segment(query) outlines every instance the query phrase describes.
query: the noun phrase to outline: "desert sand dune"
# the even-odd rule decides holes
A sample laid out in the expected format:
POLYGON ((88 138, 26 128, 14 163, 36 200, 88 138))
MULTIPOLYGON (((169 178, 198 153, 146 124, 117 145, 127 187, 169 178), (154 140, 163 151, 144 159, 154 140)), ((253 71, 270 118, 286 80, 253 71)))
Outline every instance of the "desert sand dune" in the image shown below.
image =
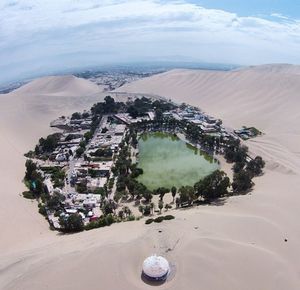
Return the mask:
MULTIPOLYGON (((228 72, 192 70, 175 70, 158 75, 129 84, 117 89, 123 91, 141 93, 151 93, 173 99, 178 102, 184 102, 199 106, 205 111, 223 120, 225 124, 234 128, 239 128, 244 125, 249 126, 254 126, 266 133, 265 137, 259 139, 262 142, 272 139, 269 143, 277 147, 278 150, 289 151, 292 155, 300 145, 300 138, 294 137, 300 134, 300 128, 295 124, 299 123, 300 117, 299 106, 300 108, 300 67, 289 65, 265 65, 263 66, 245 68, 228 72)), ((290 161, 299 167, 299 160, 291 158, 290 161)), ((256 144, 258 139, 252 141, 256 144)))
POLYGON ((19 88, 12 93, 20 95, 32 94, 36 94, 38 92, 39 95, 46 95, 71 96, 75 96, 90 95, 101 92, 101 87, 100 87, 93 83, 81 78, 78 78, 72 75, 67 75, 63 76, 50 76, 37 79, 19 88))
MULTIPOLYGON (((36 206, 18 195, 24 187, 21 182, 24 172, 24 159, 21 155, 34 145, 39 137, 49 132, 49 122, 58 116, 89 107, 91 103, 103 97, 99 94, 83 97, 70 94, 59 86, 47 91, 48 95, 41 95, 31 87, 30 94, 16 93, 0 96, 1 170, 1 188, 0 219, 1 230, 0 251, 0 289, 20 289, 24 290, 63 289, 81 290, 85 288, 100 289, 154 289, 140 279, 141 264, 144 258, 154 253, 165 255, 172 264, 173 274, 167 283, 155 288, 160 289, 250 290, 257 289, 279 290, 286 289, 293 290, 299 289, 299 251, 300 229, 299 225, 300 191, 299 171, 300 165, 299 112, 300 77, 297 68, 284 65, 279 68, 272 66, 249 68, 231 72, 176 70, 158 75, 124 86, 118 90, 139 93, 152 93, 199 106, 211 114, 222 118, 228 126, 254 125, 266 134, 247 143, 255 154, 262 154, 268 162, 265 175, 255 179, 256 186, 251 194, 229 198, 224 205, 207 206, 174 212, 176 220, 145 226, 143 220, 136 222, 117 224, 110 227, 68 236, 61 236, 48 230, 47 224, 37 212, 36 206)), ((69 83, 68 88, 74 87, 69 83)))
POLYGON ((97 86, 88 81, 71 76, 65 77, 52 77, 39 79, 32 82, 9 94, 0 95, 0 114, 1 152, 0 175, 1 183, 0 223, 3 230, 0 241, 0 252, 7 252, 9 248, 14 246, 14 244, 23 244, 26 240, 30 242, 35 234, 40 237, 54 235, 48 230, 48 226, 36 211, 36 204, 27 201, 19 196, 25 190, 22 181, 24 174, 24 161, 23 154, 34 147, 38 140, 42 136, 46 136, 53 131, 49 126, 50 122, 54 119, 62 115, 89 108, 95 102, 103 99, 101 91, 97 86), (43 87, 47 82, 48 88, 43 87), (55 95, 59 92, 60 96, 55 95))

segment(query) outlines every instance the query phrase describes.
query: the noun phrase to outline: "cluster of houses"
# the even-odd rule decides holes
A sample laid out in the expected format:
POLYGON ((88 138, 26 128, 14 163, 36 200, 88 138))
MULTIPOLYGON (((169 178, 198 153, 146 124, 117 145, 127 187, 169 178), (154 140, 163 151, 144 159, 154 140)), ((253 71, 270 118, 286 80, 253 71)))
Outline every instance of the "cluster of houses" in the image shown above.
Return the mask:
POLYGON ((122 113, 116 114, 113 116, 123 123, 127 125, 134 124, 132 123, 137 123, 143 121, 153 121, 155 116, 155 113, 153 112, 147 112, 144 116, 135 118, 132 118, 129 113, 122 113))
POLYGON ((92 192, 99 188, 103 188, 107 182, 110 175, 113 164, 113 161, 105 161, 93 162, 83 161, 79 161, 74 164, 74 168, 70 172, 70 183, 72 187, 77 186, 75 185, 85 184, 87 191, 92 192))
MULTIPOLYGON (((56 148, 50 156, 53 166, 65 166, 67 169, 65 182, 65 186, 62 190, 54 188, 50 178, 45 178, 44 182, 50 195, 56 192, 64 195, 66 199, 63 203, 64 207, 64 212, 59 216, 66 216, 78 212, 82 217, 85 224, 95 219, 99 218, 102 214, 100 207, 102 197, 96 189, 102 188, 106 185, 111 175, 111 171, 114 164, 113 157, 118 151, 119 145, 125 135, 127 126, 112 115, 106 115, 101 120, 97 129, 85 148, 84 157, 76 158, 76 152, 84 138, 84 134, 89 131, 87 125, 91 118, 71 120, 70 118, 60 118, 51 125, 65 130, 58 143, 56 148), (97 156, 97 150, 112 153, 105 156, 97 156)), ((49 211, 48 216, 49 221, 55 228, 59 228, 59 217, 49 211)), ((47 166, 50 165, 48 160, 47 166)))
POLYGON ((121 142, 123 138, 124 134, 126 130, 126 125, 124 124, 120 124, 119 122, 115 122, 114 116, 104 116, 101 121, 101 123, 99 127, 96 131, 89 146, 89 150, 87 152, 88 155, 90 155, 100 148, 109 148, 114 151, 117 150, 118 146, 121 142))
POLYGON ((62 203, 64 206, 64 212, 61 213, 60 216, 54 215, 56 214, 52 212, 48 212, 48 219, 50 223, 54 228, 59 229, 60 227, 59 221, 59 217, 68 217, 70 215, 76 213, 80 214, 84 223, 87 224, 92 221, 98 219, 102 214, 100 207, 101 200, 101 196, 99 195, 88 193, 90 194, 69 193, 65 195, 66 199, 62 203))
POLYGON ((203 133, 214 136, 226 138, 227 137, 232 137, 236 138, 236 136, 229 130, 222 126, 222 121, 208 115, 201 111, 197 108, 190 106, 186 106, 183 108, 178 107, 174 110, 164 113, 164 116, 168 116, 172 117, 177 120, 185 120, 190 122, 200 127, 203 133))
POLYGON ((51 127, 55 127, 63 130, 67 130, 68 132, 84 130, 88 130, 91 128, 92 120, 90 113, 87 113, 87 117, 84 117, 73 119, 69 117, 62 116, 59 118, 51 122, 50 125, 51 127))
MULTIPOLYGON (((85 114, 86 118, 80 118, 74 119, 65 117, 61 117, 51 123, 51 127, 57 127, 64 130, 57 147, 51 154, 50 159, 54 164, 67 167, 65 186, 62 190, 54 189, 50 178, 45 178, 45 185, 51 194, 58 191, 65 196, 64 207, 65 211, 61 214, 66 216, 78 212, 82 217, 84 222, 87 223, 101 216, 102 214, 100 207, 102 197, 98 189, 106 186, 109 180, 114 163, 114 156, 118 151, 119 145, 122 141, 125 135, 128 125, 145 120, 149 121, 154 120, 155 116, 154 112, 148 112, 145 116, 134 119, 127 113, 112 114, 103 116, 91 139, 85 147, 83 157, 76 157, 76 152, 84 138, 85 133, 91 129, 92 120, 89 113, 85 114)), ((237 138, 237 135, 242 138, 246 136, 251 137, 254 131, 250 128, 246 128, 237 131, 231 132, 222 126, 222 121, 207 115, 195 107, 189 106, 185 106, 163 113, 165 117, 171 117, 177 120, 185 120, 195 124, 200 127, 203 132, 214 136, 231 137, 237 138)), ((48 217, 50 222, 54 227, 59 228, 59 218, 52 213, 48 213, 48 217)))
POLYGON ((240 137, 240 138, 244 140, 249 140, 247 139, 253 138, 259 135, 261 135, 261 133, 260 131, 253 127, 243 127, 242 129, 238 130, 234 130, 234 133, 240 137))
POLYGON ((81 132, 71 133, 63 133, 60 138, 60 140, 58 143, 58 145, 55 150, 51 153, 50 157, 49 157, 51 161, 63 162, 67 162, 69 160, 70 156, 73 156, 78 148, 78 147, 83 139, 84 133, 85 131, 81 132))

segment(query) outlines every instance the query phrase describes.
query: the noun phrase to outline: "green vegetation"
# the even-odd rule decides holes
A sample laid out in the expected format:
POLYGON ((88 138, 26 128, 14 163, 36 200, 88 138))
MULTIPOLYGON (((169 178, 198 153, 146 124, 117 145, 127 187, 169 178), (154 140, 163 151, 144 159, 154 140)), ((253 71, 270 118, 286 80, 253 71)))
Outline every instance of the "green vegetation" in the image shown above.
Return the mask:
POLYGON ((36 197, 32 191, 24 191, 22 194, 24 198, 29 199, 35 199, 36 197))
POLYGON ((77 136, 72 134, 69 134, 65 137, 65 141, 70 141, 77 138, 77 136))
POLYGON ((176 204, 178 203, 182 206, 191 206, 194 200, 196 199, 195 192, 194 188, 191 186, 183 186, 179 188, 179 198, 176 202, 176 204))
MULTIPOLYGON (((80 127, 78 119, 87 118, 92 121, 90 130, 85 133, 75 153, 75 158, 83 157, 88 165, 92 161, 114 160, 112 174, 107 177, 107 183, 101 188, 96 189, 93 193, 101 196, 100 205, 103 214, 100 218, 91 217, 89 222, 86 226, 81 216, 90 216, 88 208, 79 208, 79 213, 71 214, 66 214, 65 195, 55 192, 50 195, 44 183, 44 178, 50 177, 54 187, 63 188, 65 181, 65 170, 59 166, 47 167, 39 166, 29 158, 26 162, 26 169, 24 181, 29 190, 23 192, 23 196, 28 199, 36 199, 39 204, 39 212, 51 222, 52 216, 59 217, 59 222, 62 232, 69 233, 107 226, 117 222, 136 220, 129 207, 118 208, 120 201, 125 202, 132 201, 143 216, 147 216, 168 211, 175 203, 177 208, 210 203, 224 197, 248 192, 253 186, 253 178, 262 174, 265 163, 259 155, 252 160, 248 154, 248 148, 234 137, 225 134, 207 134, 196 124, 190 121, 190 115, 201 113, 189 106, 184 114, 189 116, 180 120, 175 119, 169 111, 178 107, 170 102, 159 100, 154 101, 144 97, 135 99, 126 103, 116 102, 111 96, 106 96, 104 102, 98 103, 91 108, 91 114, 87 112, 82 113, 76 112, 71 116, 70 132, 80 127), (149 112, 155 112, 154 120, 143 120, 128 126, 124 137, 118 148, 114 152, 109 148, 100 148, 89 155, 85 154, 86 148, 98 127, 103 115, 110 114, 108 121, 116 124, 120 123, 111 115, 128 112, 132 118, 145 116, 149 112), (231 163, 234 174, 232 183, 223 171, 218 170, 219 164, 213 157, 213 153, 224 154, 226 160, 231 163), (172 194, 173 202, 169 203, 164 200, 165 194, 172 194), (137 158, 136 149, 139 145, 138 163, 133 164, 131 160, 137 158), (155 205, 152 200, 154 195, 159 195, 159 201, 155 205), (182 141, 177 137, 183 134, 189 143, 182 141), (108 200, 112 193, 115 200, 108 200)), ((74 152, 59 141, 69 141, 83 136, 72 132, 62 139, 62 134, 56 133, 40 139, 34 151, 29 151, 25 156, 45 160, 54 160, 58 152, 65 152, 67 160, 74 152)), ((78 174, 79 179, 71 183, 78 193, 87 193, 87 185, 86 170, 81 170, 78 174)), ((158 223, 175 218, 171 214, 145 220, 145 224, 158 223)), ((101 176, 103 171, 94 167, 87 170, 89 176, 93 178, 101 176)), ((249 136, 261 134, 256 128, 244 128, 249 136)), ((213 125, 221 132, 220 121, 213 125)), ((102 127, 102 133, 106 133, 108 129, 102 127)), ((208 118, 206 122, 213 123, 208 118)))
POLYGON ((164 219, 164 217, 162 216, 160 216, 154 219, 155 224, 156 223, 161 223, 164 219))
POLYGON ((254 159, 249 161, 246 167, 246 170, 250 173, 252 177, 258 176, 262 174, 262 169, 264 168, 265 164, 265 163, 262 158, 263 157, 258 156, 254 159))
POLYGON ((247 170, 246 170, 243 169, 238 172, 234 174, 233 180, 232 187, 234 191, 239 193, 248 191, 249 190, 252 188, 253 184, 251 177, 251 176, 247 170))
POLYGON ((50 135, 49 135, 45 138, 47 139, 41 138, 40 137, 39 143, 35 148, 35 154, 37 155, 46 153, 50 153, 54 151, 62 135, 61 133, 55 133, 50 135))
POLYGON ((91 156, 96 157, 98 157, 102 160, 111 160, 113 155, 113 151, 109 148, 99 148, 101 149, 97 149, 95 152, 91 153, 91 156))
MULTIPOLYGON (((43 180, 44 180, 41 174, 38 170, 36 163, 34 163, 31 159, 27 159, 25 164, 26 168, 26 170, 24 180, 25 183, 31 193, 35 198, 39 198, 41 195, 45 194, 45 188, 44 190, 43 180)), ((27 195, 27 199, 29 196, 29 194, 24 194, 27 195)))
POLYGON ((146 220, 145 223, 147 225, 153 223, 151 222, 160 223, 165 220, 171 220, 175 218, 173 215, 167 215, 165 216, 160 216, 154 219, 152 218, 146 220))
POLYGON ((173 199, 173 203, 177 192, 177 188, 174 186, 172 186, 171 191, 173 199))
POLYGON ((85 147, 81 147, 81 145, 76 151, 76 156, 77 158, 81 157, 85 150, 85 147))
POLYGON ((145 216, 146 216, 150 215, 151 211, 151 209, 149 205, 144 206, 142 205, 139 206, 139 211, 145 216))
POLYGON ((63 209, 62 203, 65 199, 64 195, 58 193, 54 193, 53 195, 49 197, 45 203, 46 207, 51 211, 55 212, 62 211, 63 209))
POLYGON ((224 151, 224 156, 227 161, 228 162, 232 163, 233 162, 238 163, 245 162, 247 157, 248 148, 246 146, 240 145, 240 141, 238 140, 231 140, 228 144, 224 151))
POLYGON ((81 180, 79 184, 78 182, 76 185, 76 191, 79 193, 83 193, 87 192, 87 182, 85 180, 81 180))
POLYGON ((235 132, 238 136, 244 140, 245 140, 256 137, 263 134, 262 133, 262 132, 257 129, 258 128, 253 127, 249 127, 243 126, 244 127, 240 130, 236 130, 235 132))
POLYGON ((77 112, 76 112, 72 114, 71 119, 71 120, 75 120, 80 119, 82 118, 81 113, 77 112))
POLYGON ((94 116, 97 115, 101 115, 105 114, 116 113, 120 111, 125 105, 124 103, 119 102, 115 102, 115 100, 110 96, 106 96, 105 98, 105 102, 101 102, 94 105, 91 109, 92 112, 94 116))
POLYGON ((228 189, 230 185, 230 181, 229 179, 223 171, 217 170, 208 176, 198 182, 194 185, 195 193, 195 194, 199 199, 199 197, 208 203, 219 198, 226 196, 228 196, 228 189))
POLYGON ((264 167, 265 163, 262 158, 258 156, 252 159, 248 156, 248 147, 241 145, 239 140, 230 140, 227 144, 227 146, 224 151, 225 159, 229 162, 234 162, 233 169, 234 174, 232 186, 233 190, 236 194, 246 192, 250 190, 253 186, 252 178, 261 175, 264 167))
POLYGON ((51 179, 53 183, 54 188, 61 188, 64 186, 65 174, 64 170, 61 168, 57 166, 52 166, 54 167, 42 167, 41 169, 42 171, 51 175, 51 179))
POLYGON ((142 117, 146 115, 149 111, 155 111, 156 118, 158 119, 162 119, 162 114, 163 112, 171 110, 175 108, 175 107, 172 103, 159 100, 152 101, 152 100, 148 98, 143 97, 141 98, 136 98, 133 102, 128 104, 127 113, 129 113, 132 118, 142 117))
MULTIPOLYGON (((89 230, 102 227, 109 226, 114 223, 119 222, 122 220, 112 214, 108 214, 108 215, 100 217, 98 220, 94 221, 91 222, 84 227, 85 230, 89 230)), ((124 221, 131 221, 135 220, 135 217, 132 215, 130 215, 126 217, 124 221)))
POLYGON ((79 232, 84 230, 84 226, 82 218, 80 215, 80 214, 75 213, 77 214, 72 214, 68 216, 61 216, 59 219, 59 223, 61 227, 61 231, 66 233, 70 233, 79 232))
POLYGON ((165 217, 164 215, 164 220, 171 220, 176 218, 172 215, 166 215, 165 217))
POLYGON ((44 204, 40 203, 38 204, 39 212, 39 213, 45 217, 47 217, 47 213, 46 206, 44 204))
POLYGON ((149 220, 148 218, 145 222, 145 224, 150 224, 155 220, 151 218, 149 220))
POLYGON ((162 200, 159 200, 158 204, 158 208, 159 208, 161 214, 161 212, 164 206, 164 204, 162 200))

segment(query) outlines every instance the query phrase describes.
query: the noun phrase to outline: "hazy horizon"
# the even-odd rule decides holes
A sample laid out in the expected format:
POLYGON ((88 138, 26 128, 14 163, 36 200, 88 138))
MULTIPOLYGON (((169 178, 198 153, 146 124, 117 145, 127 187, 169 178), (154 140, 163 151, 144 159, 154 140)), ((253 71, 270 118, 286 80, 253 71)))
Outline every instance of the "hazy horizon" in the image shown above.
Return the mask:
POLYGON ((130 63, 168 61, 220 64, 253 65, 272 63, 283 63, 300 64, 300 12, 299 5, 289 1, 271 1, 267 0, 255 1, 251 4, 219 0, 209 1, 183 0, 179 1, 165 0, 132 1, 116 0, 89 0, 85 1, 63 0, 46 1, 36 0, 20 1, 4 0, 0 6, 0 67, 1 71, 0 84, 16 81, 26 78, 76 69, 130 63))

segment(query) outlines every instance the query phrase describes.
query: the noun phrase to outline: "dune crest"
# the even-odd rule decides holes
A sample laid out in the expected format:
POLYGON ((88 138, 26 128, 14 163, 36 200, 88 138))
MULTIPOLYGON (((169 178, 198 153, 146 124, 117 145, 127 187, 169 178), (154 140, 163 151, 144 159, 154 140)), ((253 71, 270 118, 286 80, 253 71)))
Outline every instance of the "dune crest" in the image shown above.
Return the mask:
POLYGON ((90 95, 98 93, 102 91, 101 87, 87 80, 70 75, 66 75, 64 76, 52 76, 40 78, 36 79, 13 91, 13 94, 21 95, 36 94, 40 95, 69 96, 90 95))

